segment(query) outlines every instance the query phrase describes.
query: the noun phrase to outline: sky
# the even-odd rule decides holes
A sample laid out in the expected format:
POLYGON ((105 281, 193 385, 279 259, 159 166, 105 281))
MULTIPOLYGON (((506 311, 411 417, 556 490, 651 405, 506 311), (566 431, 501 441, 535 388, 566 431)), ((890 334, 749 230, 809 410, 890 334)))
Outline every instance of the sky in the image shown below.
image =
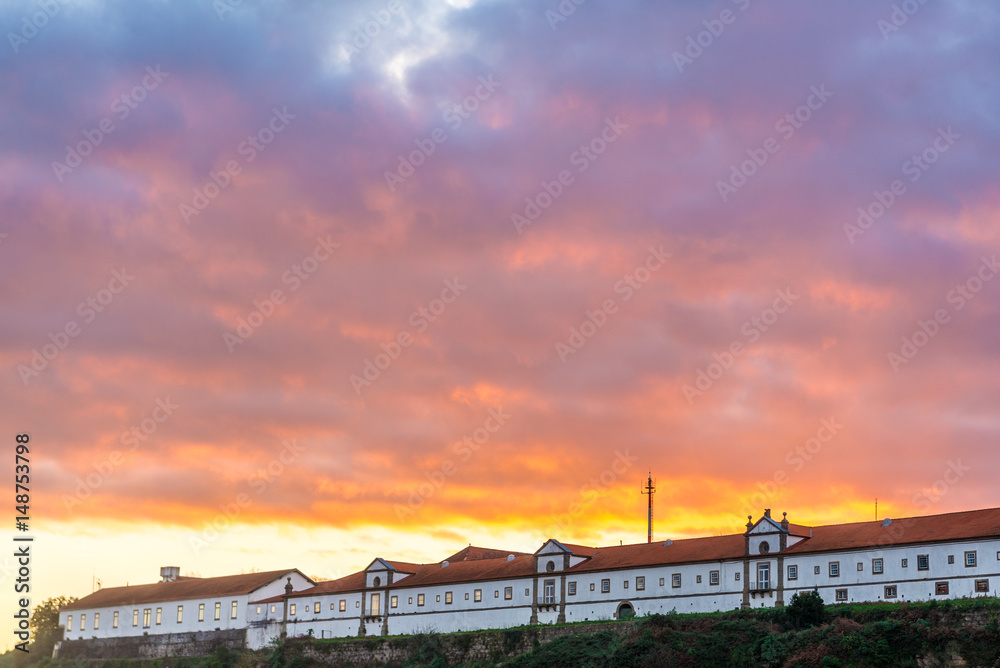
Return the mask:
MULTIPOLYGON (((157 579, 160 565, 203 576, 286 568, 334 579, 382 558, 435 562, 471 544, 532 552, 548 537, 592 546, 646 541, 646 477, 655 478, 655 539, 736 533, 766 508, 804 525, 870 520, 884 518, 1000 506, 1000 336, 1000 120, 1000 8, 986 0, 789 2, 735 1, 457 0, 346 2, 32 0, 0 5, 0 328, 2 439, 29 435, 32 600, 157 579)), ((5 590, 17 575, 12 556, 0 560, 5 590)))

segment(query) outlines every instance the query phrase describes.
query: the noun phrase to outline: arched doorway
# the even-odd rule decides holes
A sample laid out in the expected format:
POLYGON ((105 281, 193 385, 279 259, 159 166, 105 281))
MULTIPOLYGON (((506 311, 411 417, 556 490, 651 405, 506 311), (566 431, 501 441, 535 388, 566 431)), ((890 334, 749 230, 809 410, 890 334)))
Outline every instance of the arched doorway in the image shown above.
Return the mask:
POLYGON ((634 618, 635 614, 633 606, 628 602, 623 602, 618 606, 615 617, 619 620, 630 620, 634 618))

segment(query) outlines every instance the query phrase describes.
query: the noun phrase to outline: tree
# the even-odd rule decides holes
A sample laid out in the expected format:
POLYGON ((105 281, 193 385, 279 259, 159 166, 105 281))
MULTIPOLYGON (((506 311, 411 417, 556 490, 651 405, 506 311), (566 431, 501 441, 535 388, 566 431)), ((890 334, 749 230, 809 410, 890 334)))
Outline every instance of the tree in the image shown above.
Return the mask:
POLYGON ((789 622, 794 628, 802 628, 814 626, 823 622, 826 614, 825 607, 821 595, 815 590, 804 593, 799 592, 794 595, 786 609, 786 615, 789 622))
POLYGON ((43 601, 34 608, 30 622, 32 637, 27 660, 23 661, 18 665, 28 665, 51 657, 55 643, 59 637, 58 633, 59 625, 59 609, 77 600, 77 597, 70 597, 61 596, 47 599, 43 601))

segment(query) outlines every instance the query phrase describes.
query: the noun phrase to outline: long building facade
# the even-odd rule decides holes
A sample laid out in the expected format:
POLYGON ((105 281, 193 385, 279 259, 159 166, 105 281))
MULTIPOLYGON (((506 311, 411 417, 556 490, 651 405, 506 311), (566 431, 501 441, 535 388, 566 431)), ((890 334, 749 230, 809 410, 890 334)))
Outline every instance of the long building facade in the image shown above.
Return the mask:
MULTIPOLYGON (((238 595, 219 595, 218 578, 187 579, 201 582, 205 591, 185 600, 184 630, 218 628, 220 607, 233 617, 226 622, 246 629, 248 647, 261 648, 277 636, 311 635, 318 638, 446 632, 620 618, 657 613, 703 612, 782 606, 797 592, 817 590, 826 603, 921 601, 998 595, 1000 587, 1000 508, 930 516, 811 527, 772 517, 769 509, 740 534, 606 547, 581 546, 549 539, 532 554, 469 546, 437 563, 421 564, 376 558, 363 570, 335 580, 314 583, 297 571, 258 574, 269 582, 248 591, 246 582, 238 595)), ((161 607, 165 616, 178 606, 162 583, 147 586, 142 600, 120 596, 120 588, 99 591, 60 610, 66 638, 96 638, 130 634, 173 632, 181 629, 147 623, 161 607), (114 614, 118 627, 103 622, 114 614)))

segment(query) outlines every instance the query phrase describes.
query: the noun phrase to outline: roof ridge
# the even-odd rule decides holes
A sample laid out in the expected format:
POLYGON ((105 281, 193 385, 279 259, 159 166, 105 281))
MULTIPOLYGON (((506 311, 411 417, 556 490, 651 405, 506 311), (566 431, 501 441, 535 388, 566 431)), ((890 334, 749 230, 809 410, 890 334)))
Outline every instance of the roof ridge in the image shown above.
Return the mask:
POLYGON ((946 516, 991 511, 1000 511, 1000 507, 986 508, 947 512, 928 515, 921 515, 905 517, 886 517, 876 520, 866 520, 851 522, 845 522, 833 524, 825 524, 799 525, 815 528, 833 527, 855 525, 880 523, 887 519, 892 519, 893 522, 915 519, 927 519, 946 516))

